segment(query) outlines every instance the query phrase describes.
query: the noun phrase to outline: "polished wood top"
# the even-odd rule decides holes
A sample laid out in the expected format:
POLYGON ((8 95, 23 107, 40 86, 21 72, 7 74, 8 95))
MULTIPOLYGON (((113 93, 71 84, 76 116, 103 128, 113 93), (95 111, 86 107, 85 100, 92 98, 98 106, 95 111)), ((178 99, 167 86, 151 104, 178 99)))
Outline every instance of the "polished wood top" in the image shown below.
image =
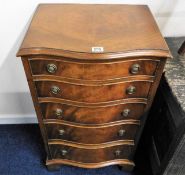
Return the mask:
POLYGON ((149 9, 146 5, 109 5, 65 4, 40 4, 38 7, 22 44, 16 56, 36 55, 40 54, 60 56, 85 59, 90 59, 113 58, 135 56, 148 56, 171 57, 168 47, 160 32, 152 15, 149 9), (92 53, 92 47, 103 47, 103 53, 92 53))

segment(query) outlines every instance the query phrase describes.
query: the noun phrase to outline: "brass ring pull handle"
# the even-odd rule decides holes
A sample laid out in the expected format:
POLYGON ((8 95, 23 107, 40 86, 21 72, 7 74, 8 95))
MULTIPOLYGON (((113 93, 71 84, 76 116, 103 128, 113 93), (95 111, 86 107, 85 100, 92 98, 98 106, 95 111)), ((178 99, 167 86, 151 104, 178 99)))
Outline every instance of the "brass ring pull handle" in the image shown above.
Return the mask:
POLYGON ((138 64, 133 64, 131 67, 130 72, 133 74, 137 74, 140 70, 140 65, 138 64))
POLYGON ((60 88, 57 86, 52 86, 51 88, 51 92, 54 94, 58 94, 60 92, 60 88))
POLYGON ((64 156, 68 153, 68 151, 64 149, 62 150, 61 151, 61 155, 64 156))
POLYGON ((116 150, 115 152, 115 156, 120 156, 121 154, 121 150, 116 150))
POLYGON ((60 129, 62 130, 59 130, 59 135, 62 136, 65 134, 65 130, 64 129, 60 129))
POLYGON ((136 87, 132 86, 130 86, 126 89, 126 93, 129 95, 131 95, 135 93, 136 91, 136 87))
POLYGON ((57 70, 57 66, 54 64, 48 64, 46 67, 48 72, 54 74, 57 70))
POLYGON ((124 109, 122 113, 121 114, 122 116, 127 117, 130 113, 130 109, 124 109))
POLYGON ((124 136, 126 131, 122 129, 118 131, 118 136, 122 137, 123 136, 124 136))
POLYGON ((62 116, 63 110, 58 108, 55 110, 55 115, 59 118, 63 117, 62 116))

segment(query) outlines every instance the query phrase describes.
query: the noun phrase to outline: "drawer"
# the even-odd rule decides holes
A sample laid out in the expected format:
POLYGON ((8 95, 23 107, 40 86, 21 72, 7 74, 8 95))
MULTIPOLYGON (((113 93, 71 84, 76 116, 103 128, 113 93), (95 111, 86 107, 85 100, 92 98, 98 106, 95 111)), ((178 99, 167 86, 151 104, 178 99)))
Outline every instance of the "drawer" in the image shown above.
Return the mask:
POLYGON ((131 154, 133 149, 133 145, 122 145, 110 147, 94 149, 89 149, 79 148, 68 146, 57 144, 50 144, 49 146, 52 158, 53 159, 65 159, 74 161, 78 162, 87 163, 95 163, 108 161, 118 159, 131 159, 131 154))
POLYGON ((123 124, 112 126, 106 126, 100 125, 102 126, 97 126, 91 127, 93 126, 88 127, 84 125, 79 125, 61 124, 53 122, 49 122, 45 124, 48 136, 48 139, 58 139, 70 141, 74 142, 90 144, 94 144, 105 143, 118 140, 134 140, 135 135, 138 127, 138 124, 132 123, 134 124, 123 124))
POLYGON ((125 82, 117 84, 103 85, 93 85, 95 86, 86 85, 72 84, 54 81, 37 81, 35 82, 37 90, 37 93, 39 97, 55 97, 74 101, 85 102, 89 102, 94 103, 99 102, 103 102, 115 100, 120 100, 126 98, 147 98, 151 82, 145 81, 141 81, 125 82))
POLYGON ((132 103, 116 105, 115 106, 97 107, 86 106, 82 107, 78 107, 70 105, 63 104, 57 103, 53 103, 49 102, 51 103, 41 103, 41 108, 43 115, 45 119, 55 119, 67 121, 76 123, 91 124, 100 124, 119 121, 124 120, 128 120, 132 119, 139 120, 141 116, 144 112, 145 104, 139 103, 132 103))
POLYGON ((156 68, 159 61, 157 60, 144 59, 140 59, 136 60, 136 59, 117 62, 98 63, 90 63, 72 62, 62 61, 54 59, 50 59, 38 60, 32 59, 34 60, 30 60, 30 64, 33 76, 34 75, 50 75, 77 79, 94 80, 102 80, 118 78, 130 76, 135 75, 154 75, 155 73, 156 68))

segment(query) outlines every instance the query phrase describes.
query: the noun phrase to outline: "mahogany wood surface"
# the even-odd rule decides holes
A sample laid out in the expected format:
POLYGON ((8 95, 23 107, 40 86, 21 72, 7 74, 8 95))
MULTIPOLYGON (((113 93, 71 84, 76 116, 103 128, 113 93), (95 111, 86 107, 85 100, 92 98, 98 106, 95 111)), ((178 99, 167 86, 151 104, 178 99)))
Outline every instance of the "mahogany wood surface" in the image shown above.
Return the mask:
POLYGON ((134 162, 126 159, 116 159, 108 161, 101 162, 95 163, 86 163, 78 162, 66 159, 61 159, 61 158, 59 159, 50 159, 52 160, 47 159, 46 164, 46 165, 48 169, 53 171, 54 170, 59 170, 58 165, 62 165, 65 164, 74 166, 78 167, 82 168, 80 167, 87 168, 99 168, 112 165, 119 165, 123 167, 124 171, 132 171, 135 165, 134 162))
POLYGON ((89 103, 102 102, 108 101, 119 100, 125 98, 147 98, 151 84, 151 82, 145 81, 124 82, 119 84, 107 85, 86 86, 82 85, 65 83, 61 82, 57 82, 52 80, 53 81, 35 81, 35 84, 37 89, 37 93, 39 97, 54 97, 61 98, 69 100, 84 102, 91 102, 89 103), (136 92, 132 94, 127 94, 127 90, 130 86, 134 86, 136 88, 136 92), (56 86, 60 88, 60 92, 57 94, 53 94, 50 89, 54 86, 56 86))
POLYGON ((27 80, 31 94, 34 106, 37 116, 41 132, 45 148, 48 158, 49 159, 51 159, 51 155, 49 150, 48 145, 47 143, 48 139, 45 128, 43 122, 42 117, 42 113, 39 105, 37 96, 35 87, 34 83, 31 79, 31 71, 30 69, 28 60, 24 58, 22 58, 22 61, 24 68, 26 74, 27 80))
POLYGON ((78 5, 70 4, 40 4, 37 9, 31 23, 17 56, 23 56, 37 54, 42 54, 63 56, 64 53, 67 57, 88 59, 93 58, 100 59, 109 52, 109 56, 117 58, 117 53, 122 53, 121 57, 129 56, 126 54, 130 51, 132 56, 141 55, 164 56, 169 57, 171 56, 167 45, 160 32, 150 11, 146 5, 96 5, 92 5, 82 4, 78 5), (83 54, 86 53, 91 53, 92 47, 96 47, 101 46, 105 48, 103 54, 83 54))
POLYGON ((134 58, 126 61, 108 62, 100 62, 99 64, 95 63, 73 62, 66 61, 62 61, 59 59, 54 59, 56 60, 45 58, 33 58, 35 59, 30 59, 30 65, 32 70, 32 74, 35 75, 51 75, 55 76, 72 78, 77 79, 95 80, 110 79, 120 78, 135 75, 155 75, 155 71, 159 60, 150 58, 144 59, 146 58, 134 58), (47 70, 47 65, 49 64, 55 64, 57 67, 57 71, 54 73, 49 73, 47 70), (131 68, 134 64, 138 64, 140 65, 140 69, 138 73, 136 74, 132 74, 131 72, 131 68))
POLYGON ((63 145, 51 144, 49 146, 51 151, 52 157, 55 159, 63 159, 72 160, 77 162, 96 163, 113 160, 120 159, 128 159, 129 161, 133 146, 131 145, 122 145, 104 148, 98 149, 84 149, 67 146, 63 145), (64 155, 62 154, 62 150, 66 150, 67 151, 66 155, 64 155), (118 155, 117 156, 116 151, 120 151, 120 155, 118 155))
POLYGON ((78 124, 77 126, 73 125, 72 126, 63 122, 64 123, 50 122, 45 122, 46 124, 46 128, 48 135, 48 139, 57 139, 66 140, 79 143, 93 144, 97 144, 115 141, 118 140, 134 140, 135 135, 139 125, 137 124, 139 123, 135 122, 127 124, 128 123, 121 124, 114 126, 94 126, 94 127, 86 125, 87 126, 82 125, 81 128, 78 124), (123 135, 119 135, 119 132, 123 130, 124 131, 123 135), (61 129, 64 133, 60 136, 60 131, 61 129))
POLYGON ((60 121, 62 121, 62 120, 76 123, 89 124, 101 124, 114 122, 118 121, 135 120, 139 120, 143 113, 145 108, 146 104, 138 103, 122 104, 114 106, 100 107, 77 107, 75 106, 58 103, 53 103, 49 102, 51 103, 41 103, 42 114, 43 114, 44 119, 56 119, 60 121), (57 108, 58 109, 62 110, 62 114, 59 116, 56 115, 57 108), (124 115, 124 110, 126 110, 126 108, 130 110, 128 114, 129 115, 124 115))
POLYGON ((162 74, 166 59, 172 56, 147 6, 141 5, 98 5, 56 4, 40 4, 37 9, 20 48, 16 56, 21 56, 36 111, 44 143, 48 158, 46 162, 48 169, 52 169, 64 164, 87 168, 96 168, 118 164, 122 166, 124 170, 132 170, 134 166, 133 157, 151 105, 162 74), (102 53, 92 53, 92 47, 103 47, 102 53), (127 93, 129 87, 135 87, 135 92, 132 94, 127 93), (122 115, 125 109, 131 110, 127 116, 122 115), (56 94, 52 92, 53 87, 60 89, 56 94), (47 68, 52 64, 51 71, 47 68), (57 109, 61 115, 56 114, 57 109), (63 150, 67 150, 66 154, 63 150), (118 158, 115 154, 119 154, 118 158))
MULTIPOLYGON (((112 101, 103 102, 99 103, 100 102, 96 103, 79 102, 75 101, 67 100, 59 98, 51 97, 38 97, 38 102, 41 103, 46 103, 48 102, 65 104, 74 106, 79 107, 89 107, 91 108, 98 107, 96 108, 101 107, 106 107, 118 105, 123 104, 132 103, 147 104, 148 107, 147 101, 148 103, 148 100, 144 98, 131 98, 118 100, 112 101)), ((149 93, 150 95, 150 92, 149 93)))

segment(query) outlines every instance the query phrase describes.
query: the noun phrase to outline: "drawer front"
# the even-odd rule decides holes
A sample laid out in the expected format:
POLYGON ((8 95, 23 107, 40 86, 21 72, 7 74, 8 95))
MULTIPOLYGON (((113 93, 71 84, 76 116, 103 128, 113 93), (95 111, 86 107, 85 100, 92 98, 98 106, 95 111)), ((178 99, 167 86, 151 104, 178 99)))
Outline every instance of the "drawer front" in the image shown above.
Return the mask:
POLYGON ((48 123, 47 125, 46 123, 46 128, 48 135, 48 139, 58 139, 70 141, 74 142, 90 144, 94 144, 105 143, 118 140, 134 140, 134 139, 138 125, 136 124, 124 124, 115 126, 103 127, 90 127, 92 128, 84 127, 79 127, 72 125, 68 125, 52 123, 48 123))
POLYGON ((77 63, 61 61, 58 60, 58 61, 50 59, 51 60, 47 59, 43 60, 30 60, 30 63, 33 75, 50 75, 77 79, 96 80, 102 80, 111 79, 130 76, 135 75, 154 75, 158 62, 158 60, 130 60, 121 62, 111 63, 112 62, 106 63, 77 63))
POLYGON ((76 123, 91 124, 100 124, 119 121, 124 120, 134 119, 139 120, 141 116, 144 112, 145 104, 140 103, 136 104, 137 103, 129 104, 122 104, 114 106, 100 107, 78 107, 64 104, 54 103, 40 103, 43 115, 45 119, 54 119, 63 120, 76 123))
POLYGON ((113 160, 118 159, 131 159, 131 155, 133 147, 132 145, 122 145, 104 148, 93 149, 89 149, 79 148, 68 146, 56 144, 53 144, 49 145, 51 153, 52 159, 65 159, 74 161, 78 162, 87 163, 95 163, 113 160))
POLYGON ((60 82, 50 81, 37 81, 35 82, 37 90, 37 93, 39 97, 55 97, 74 101, 85 102, 103 102, 115 100, 120 100, 126 98, 147 98, 151 82, 143 81, 123 82, 125 83, 107 85, 93 86, 80 85, 64 83, 60 82))

